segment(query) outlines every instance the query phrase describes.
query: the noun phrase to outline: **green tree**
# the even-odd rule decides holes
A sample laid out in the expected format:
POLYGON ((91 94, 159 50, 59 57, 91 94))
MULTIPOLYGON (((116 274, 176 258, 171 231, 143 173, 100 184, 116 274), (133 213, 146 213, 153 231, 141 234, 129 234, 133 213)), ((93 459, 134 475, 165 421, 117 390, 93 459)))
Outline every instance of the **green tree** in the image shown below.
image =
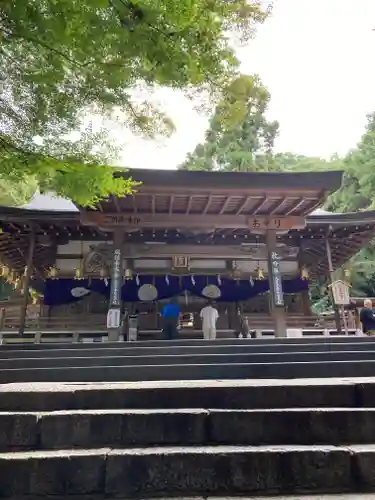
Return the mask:
POLYGON ((317 157, 312 157, 290 153, 278 153, 274 155, 273 159, 275 166, 275 170, 286 171, 284 172, 293 171, 314 171, 339 170, 343 168, 342 159, 335 156, 328 160, 317 157))
POLYGON ((5 179, 0 177, 0 205, 7 206, 18 206, 23 205, 29 202, 38 189, 38 184, 34 178, 30 178, 25 182, 16 182, 5 179))
POLYGON ((149 90, 159 85, 207 95, 214 100, 221 96, 224 102, 229 102, 235 89, 230 84, 239 67, 228 37, 230 30, 244 36, 251 33, 256 23, 264 21, 269 12, 261 9, 259 0, 178 0, 65 0, 2 0, 0 7, 0 81, 1 85, 0 108, 0 144, 1 148, 0 175, 13 181, 25 181, 32 175, 41 185, 42 189, 54 190, 60 195, 70 197, 79 204, 86 205, 110 194, 126 194, 132 190, 132 181, 121 176, 113 178, 111 168, 105 164, 95 145, 95 133, 90 142, 86 136, 83 149, 75 142, 66 149, 69 133, 80 129, 82 114, 92 113, 108 117, 116 110, 116 116, 134 130, 151 135, 156 131, 168 133, 174 126, 158 107, 140 98, 135 91, 141 87, 149 90))
POLYGON ((192 154, 189 154, 181 169, 194 170, 224 170, 228 171, 267 170, 273 170, 275 166, 271 155, 274 142, 279 126, 278 122, 268 120, 265 115, 269 104, 270 94, 257 76, 240 76, 231 86, 233 98, 219 102, 211 119, 205 138, 205 142, 197 146, 192 154))
POLYGON ((344 159, 343 163, 345 174, 344 182, 341 189, 331 196, 328 206, 332 211, 347 212, 351 212, 361 210, 375 209, 375 128, 375 112, 367 115, 367 123, 365 132, 356 148, 349 152, 344 159))

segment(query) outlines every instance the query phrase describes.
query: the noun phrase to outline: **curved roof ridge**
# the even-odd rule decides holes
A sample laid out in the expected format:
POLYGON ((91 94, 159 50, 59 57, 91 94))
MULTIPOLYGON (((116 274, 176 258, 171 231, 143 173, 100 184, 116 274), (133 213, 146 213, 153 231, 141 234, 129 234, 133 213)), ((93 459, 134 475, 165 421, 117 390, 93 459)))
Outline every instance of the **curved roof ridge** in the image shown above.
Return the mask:
POLYGON ((77 212, 79 211, 75 204, 69 199, 60 197, 53 193, 48 193, 42 194, 37 192, 30 201, 30 202, 19 207, 17 207, 26 210, 39 210, 43 211, 64 212, 77 212))

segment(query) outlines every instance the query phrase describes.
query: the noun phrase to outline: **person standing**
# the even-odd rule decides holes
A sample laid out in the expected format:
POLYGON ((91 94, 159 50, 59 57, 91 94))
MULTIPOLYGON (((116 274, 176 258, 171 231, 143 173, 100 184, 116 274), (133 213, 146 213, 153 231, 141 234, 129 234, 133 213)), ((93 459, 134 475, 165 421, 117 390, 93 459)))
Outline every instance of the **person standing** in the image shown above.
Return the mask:
POLYGON ((203 336, 205 340, 212 340, 216 339, 216 324, 219 317, 219 313, 215 307, 213 307, 212 303, 208 303, 208 305, 203 308, 200 313, 200 316, 202 320, 202 324, 203 336))
POLYGON ((166 340, 171 340, 176 337, 177 337, 178 333, 177 329, 178 325, 179 318, 180 312, 180 308, 178 304, 172 301, 169 304, 165 305, 161 312, 161 315, 163 319, 163 333, 166 340))
POLYGON ((373 305, 371 299, 365 299, 364 302, 364 306, 361 310, 360 315, 360 320, 362 324, 363 333, 370 336, 375 336, 375 316, 373 310, 373 305))

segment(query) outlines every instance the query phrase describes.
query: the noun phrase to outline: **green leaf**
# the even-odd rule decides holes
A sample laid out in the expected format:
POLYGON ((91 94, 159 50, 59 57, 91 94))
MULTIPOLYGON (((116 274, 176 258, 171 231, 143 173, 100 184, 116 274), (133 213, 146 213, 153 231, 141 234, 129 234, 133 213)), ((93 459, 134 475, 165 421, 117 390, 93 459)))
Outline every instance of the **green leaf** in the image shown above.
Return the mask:
POLYGON ((40 184, 41 189, 53 189, 57 194, 69 196, 79 204, 90 204, 112 193, 127 194, 132 184, 118 179, 110 181, 111 168, 105 166, 116 156, 108 145, 110 138, 108 132, 97 142, 96 134, 85 132, 78 141, 65 139, 82 128, 82 116, 92 114, 110 118, 116 113, 117 119, 132 130, 149 136, 172 133, 174 128, 169 117, 149 101, 140 103, 134 98, 135 90, 152 89, 160 85, 185 91, 192 95, 210 95, 212 103, 224 98, 229 83, 238 76, 238 63, 228 37, 228 30, 244 37, 253 32, 256 25, 267 17, 267 9, 262 10, 257 0, 157 0, 50 0, 3 0, 1 4, 0 29, 0 55, 1 79, 0 118, 1 124, 0 147, 0 178, 14 182, 27 182, 30 176, 40 184))

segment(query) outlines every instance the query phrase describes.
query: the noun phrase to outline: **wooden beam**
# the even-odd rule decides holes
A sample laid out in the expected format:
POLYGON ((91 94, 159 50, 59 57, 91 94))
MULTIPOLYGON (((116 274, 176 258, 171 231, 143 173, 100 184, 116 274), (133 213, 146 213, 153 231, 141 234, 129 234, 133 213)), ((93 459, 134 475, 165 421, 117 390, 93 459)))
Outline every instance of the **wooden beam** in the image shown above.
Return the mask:
POLYGON ((168 212, 170 216, 171 215, 173 211, 174 199, 175 198, 173 194, 171 196, 170 194, 169 201, 169 208, 168 212))
POLYGON ((261 200, 253 210, 252 213, 252 215, 257 215, 262 208, 268 201, 269 200, 267 196, 261 200))
POLYGON ((156 196, 154 195, 151 196, 152 213, 154 216, 156 212, 156 196))
POLYGON ((188 201, 187 207, 186 210, 186 214, 189 214, 191 209, 191 206, 194 200, 194 196, 192 195, 190 195, 188 201))
POLYGON ((135 195, 131 195, 133 208, 134 213, 137 213, 138 211, 136 201, 135 195))
POLYGON ((310 213, 316 209, 321 207, 325 202, 327 198, 329 193, 325 191, 318 192, 315 199, 309 198, 312 203, 309 208, 307 212, 310 213))
POLYGON ((233 196, 228 196, 226 200, 224 202, 219 212, 219 215, 222 215, 226 210, 228 206, 231 202, 233 198, 231 197, 233 196))
POLYGON ((286 213, 286 215, 290 215, 292 214, 305 203, 306 199, 302 197, 298 199, 296 204, 289 209, 286 213))
POLYGON ((286 217, 280 216, 268 218, 267 216, 258 216, 256 219, 252 216, 242 215, 209 215, 173 214, 167 217, 163 214, 157 214, 153 215, 149 214, 100 214, 96 212, 87 212, 82 214, 82 224, 89 226, 96 226, 110 230, 120 227, 126 230, 143 229, 197 228, 214 230, 214 228, 231 229, 249 229, 255 219, 259 222, 260 229, 265 223, 270 230, 270 224, 274 230, 282 230, 305 226, 305 219, 302 217, 286 217), (275 224, 278 220, 279 224, 275 224))
POLYGON ((282 206, 285 202, 287 198, 284 196, 281 200, 276 202, 273 208, 271 209, 270 214, 270 215, 274 215, 282 206))
POLYGON ((203 215, 206 215, 210 207, 213 197, 214 196, 210 195, 209 194, 208 199, 205 206, 203 210, 203 215))
POLYGON ((113 198, 113 200, 114 204, 118 213, 122 212, 121 211, 121 209, 119 205, 118 199, 115 195, 113 198))
POLYGON ((243 200, 243 201, 239 207, 236 212, 236 215, 240 215, 241 213, 245 208, 251 199, 251 197, 250 196, 246 196, 243 200))

